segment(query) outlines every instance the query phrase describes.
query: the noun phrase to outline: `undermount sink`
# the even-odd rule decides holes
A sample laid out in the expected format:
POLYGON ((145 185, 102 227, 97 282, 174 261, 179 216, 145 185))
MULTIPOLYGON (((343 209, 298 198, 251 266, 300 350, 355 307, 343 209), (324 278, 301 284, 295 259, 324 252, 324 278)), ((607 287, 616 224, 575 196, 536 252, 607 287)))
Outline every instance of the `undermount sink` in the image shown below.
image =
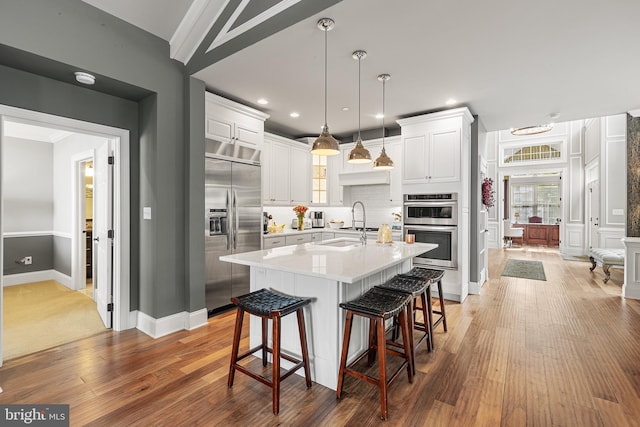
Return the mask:
POLYGON ((318 243, 318 245, 336 247, 348 247, 361 245, 361 241, 359 239, 347 238, 339 238, 335 239, 331 239, 318 243))

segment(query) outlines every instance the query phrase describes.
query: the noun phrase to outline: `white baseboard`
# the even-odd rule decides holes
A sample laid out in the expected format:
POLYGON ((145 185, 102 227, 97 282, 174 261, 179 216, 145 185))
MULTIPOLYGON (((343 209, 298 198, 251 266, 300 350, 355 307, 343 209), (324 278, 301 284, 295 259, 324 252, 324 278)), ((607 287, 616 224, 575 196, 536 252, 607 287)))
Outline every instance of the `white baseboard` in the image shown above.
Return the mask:
POLYGON ((184 312, 178 313, 158 319, 156 319, 140 311, 137 311, 137 328, 153 338, 159 338, 181 330, 191 330, 207 324, 207 309, 202 309, 192 313, 184 312))
POLYGON ((73 290, 71 277, 63 274, 55 270, 43 270, 31 272, 5 275, 2 277, 3 286, 10 286, 43 281, 54 280, 73 290))
POLYGON ((205 308, 191 313, 186 313, 188 314, 187 318, 188 322, 185 326, 185 329, 190 330, 196 329, 196 328, 207 325, 208 321, 208 310, 205 308))

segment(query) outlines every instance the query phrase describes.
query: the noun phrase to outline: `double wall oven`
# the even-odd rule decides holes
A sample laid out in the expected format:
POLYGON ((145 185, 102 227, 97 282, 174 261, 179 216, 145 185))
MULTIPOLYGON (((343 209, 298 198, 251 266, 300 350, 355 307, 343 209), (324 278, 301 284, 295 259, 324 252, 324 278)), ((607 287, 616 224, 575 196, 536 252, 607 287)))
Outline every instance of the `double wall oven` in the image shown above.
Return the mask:
POLYGON ((458 217, 458 206, 457 193, 443 193, 439 194, 405 194, 403 200, 404 226, 403 235, 413 234, 416 242, 438 244, 437 248, 414 258, 414 264, 420 266, 434 266, 452 269, 457 269, 458 217))

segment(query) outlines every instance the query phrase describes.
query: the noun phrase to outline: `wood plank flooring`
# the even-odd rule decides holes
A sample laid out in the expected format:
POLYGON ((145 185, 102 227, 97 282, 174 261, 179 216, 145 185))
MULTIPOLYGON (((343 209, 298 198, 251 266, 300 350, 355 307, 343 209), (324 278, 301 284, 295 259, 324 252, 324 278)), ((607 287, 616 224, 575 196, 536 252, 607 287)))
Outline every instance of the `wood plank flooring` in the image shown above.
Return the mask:
MULTIPOLYGON (((226 385, 234 316, 232 312, 210 319, 207 326, 190 332, 185 331, 155 340, 136 330, 117 333, 109 332, 7 362, 0 370, 0 403, 69 403, 71 425, 118 426, 172 426, 213 425, 359 426, 363 425, 446 426, 631 426, 640 424, 640 301, 621 299, 622 270, 613 270, 611 280, 604 285, 602 271, 589 272, 587 262, 563 261, 555 251, 526 247, 490 250, 489 280, 478 295, 469 296, 463 304, 447 303, 449 332, 445 334, 440 326, 435 333, 435 351, 428 353, 422 348, 417 359, 417 374, 412 385, 402 375, 389 389, 389 421, 380 421, 377 388, 347 377, 342 400, 336 400, 335 392, 316 384, 308 391, 302 378, 295 375, 282 383, 280 416, 272 415, 270 388, 238 373, 232 390, 226 385), (543 261, 547 282, 499 276, 508 257, 543 261)), ((246 331, 241 346, 249 346, 246 331)))

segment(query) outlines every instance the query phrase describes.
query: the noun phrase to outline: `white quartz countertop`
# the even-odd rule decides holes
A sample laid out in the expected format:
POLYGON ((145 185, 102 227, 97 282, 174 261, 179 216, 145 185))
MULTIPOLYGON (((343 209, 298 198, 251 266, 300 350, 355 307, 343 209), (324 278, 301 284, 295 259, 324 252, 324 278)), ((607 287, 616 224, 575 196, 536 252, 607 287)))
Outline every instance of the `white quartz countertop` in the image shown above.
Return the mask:
MULTIPOLYGON (((348 234, 356 236, 361 236, 361 231, 357 230, 353 230, 350 228, 343 229, 321 228, 306 228, 301 231, 294 229, 285 227, 281 232, 277 233, 273 233, 263 234, 263 238, 274 238, 286 236, 304 234, 323 233, 338 233, 346 235, 348 234)), ((392 230, 392 235, 397 236, 401 236, 403 231, 399 230, 392 230)), ((367 231, 368 236, 377 236, 378 232, 376 231, 367 231)))
POLYGON ((255 267, 260 267, 324 278, 348 283, 352 283, 404 261, 436 248, 435 244, 395 242, 388 244, 380 244, 370 238, 364 246, 355 238, 350 246, 331 246, 332 243, 350 239, 332 239, 317 243, 308 243, 242 253, 233 255, 221 256, 219 260, 255 267))

